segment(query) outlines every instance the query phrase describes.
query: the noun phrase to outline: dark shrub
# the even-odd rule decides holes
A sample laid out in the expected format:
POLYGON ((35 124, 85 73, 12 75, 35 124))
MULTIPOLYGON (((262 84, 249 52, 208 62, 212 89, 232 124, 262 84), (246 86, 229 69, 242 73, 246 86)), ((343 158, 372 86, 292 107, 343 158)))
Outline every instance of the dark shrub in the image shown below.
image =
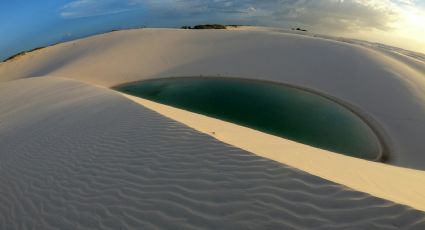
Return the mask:
POLYGON ((204 25, 197 25, 192 28, 193 29, 226 29, 226 26, 218 24, 206 24, 204 25))
POLYGON ((20 56, 22 56, 28 53, 41 49, 46 48, 44 47, 38 47, 31 50, 25 51, 20 52, 9 57, 3 60, 3 62, 8 62, 6 61, 12 60, 20 56))

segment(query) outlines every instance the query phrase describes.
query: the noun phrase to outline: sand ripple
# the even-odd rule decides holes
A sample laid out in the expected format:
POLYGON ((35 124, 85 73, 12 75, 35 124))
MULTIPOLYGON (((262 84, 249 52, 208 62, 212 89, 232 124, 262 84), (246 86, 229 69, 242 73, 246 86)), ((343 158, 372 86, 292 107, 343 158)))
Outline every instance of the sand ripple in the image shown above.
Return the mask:
POLYGON ((7 229, 425 229, 425 213, 362 193, 347 188, 225 144, 135 104, 108 91, 68 80, 39 78, 16 81, 0 85, 0 132, 0 229, 7 229))

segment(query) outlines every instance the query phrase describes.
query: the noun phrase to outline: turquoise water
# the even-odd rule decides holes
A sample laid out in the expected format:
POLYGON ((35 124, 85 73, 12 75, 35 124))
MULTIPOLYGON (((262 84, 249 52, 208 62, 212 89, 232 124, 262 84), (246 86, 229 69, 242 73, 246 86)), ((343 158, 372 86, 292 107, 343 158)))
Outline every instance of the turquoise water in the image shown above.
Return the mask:
POLYGON ((343 154, 365 159, 374 160, 380 156, 380 142, 370 127, 366 124, 355 114, 346 108, 329 99, 307 91, 283 85, 266 82, 226 78, 169 78, 144 81, 119 86, 114 88, 122 92, 168 105, 216 118, 238 124, 295 141, 320 148, 343 154))

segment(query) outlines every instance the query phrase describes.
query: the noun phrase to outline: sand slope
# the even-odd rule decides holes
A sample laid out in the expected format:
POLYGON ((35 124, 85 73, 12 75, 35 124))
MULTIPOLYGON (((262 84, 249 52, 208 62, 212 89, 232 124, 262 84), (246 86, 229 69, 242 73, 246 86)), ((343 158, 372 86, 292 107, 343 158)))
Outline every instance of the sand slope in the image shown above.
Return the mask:
POLYGON ((266 159, 225 144, 151 111, 110 91, 59 78, 34 78, 0 84, 0 179, 0 229, 217 229, 425 229, 425 214, 421 212, 358 192, 266 159))
POLYGON ((425 170, 425 141, 425 63, 422 55, 354 40, 338 39, 307 34, 298 35, 271 28, 242 28, 236 30, 202 31, 166 29, 150 29, 119 31, 61 44, 35 51, 0 65, 0 210, 0 229, 132 229, 136 228, 165 229, 421 229, 425 228, 425 214, 396 202, 424 210, 424 172, 353 159, 284 140, 263 139, 268 143, 247 142, 248 131, 221 137, 228 126, 216 125, 221 130, 211 135, 210 118, 198 124, 176 117, 157 106, 147 106, 167 117, 147 109, 141 99, 127 98, 106 88, 130 81, 173 76, 220 76, 248 78, 287 83, 312 89, 341 100, 355 107, 376 123, 392 151, 388 164, 425 170), (295 170, 279 162, 299 167, 295 170), (342 185, 374 195, 354 191, 342 185), (188 124, 190 128, 176 121, 188 124))
POLYGON ((421 58, 416 59, 369 43, 364 45, 349 39, 352 44, 327 39, 287 33, 281 30, 271 29, 248 28, 236 30, 204 31, 161 29, 145 29, 114 32, 58 45, 33 52, 10 62, 0 64, 0 80, 6 81, 21 78, 47 75, 65 77, 107 87, 124 82, 151 78, 177 76, 224 76, 260 79, 293 84, 313 89, 345 101, 359 108, 375 120, 386 135, 387 141, 393 151, 388 163, 412 168, 425 169, 425 143, 422 138, 425 134, 425 65, 421 58))
POLYGON ((419 210, 425 211, 425 197, 423 191, 425 191, 425 172, 420 170, 413 170, 346 156, 313 147, 275 136, 267 134, 245 127, 209 117, 154 102, 125 94, 121 94, 129 99, 163 115, 213 137, 220 141, 255 154, 262 157, 276 161, 311 174, 365 193, 401 204, 407 205, 419 210))

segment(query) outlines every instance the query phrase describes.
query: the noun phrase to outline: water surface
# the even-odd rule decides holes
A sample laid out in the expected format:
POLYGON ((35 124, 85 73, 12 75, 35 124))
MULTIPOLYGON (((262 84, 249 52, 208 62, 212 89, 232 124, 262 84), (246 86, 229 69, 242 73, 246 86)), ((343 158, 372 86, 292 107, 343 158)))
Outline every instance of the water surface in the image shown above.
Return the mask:
POLYGON ((179 78, 157 79, 131 83, 115 87, 116 90, 129 94, 179 108, 238 124, 271 134, 316 147, 364 159, 374 160, 378 158, 381 150, 379 140, 371 128, 359 117, 350 110, 330 99, 308 91, 284 85, 267 82, 227 78, 200 78, 179 78))

